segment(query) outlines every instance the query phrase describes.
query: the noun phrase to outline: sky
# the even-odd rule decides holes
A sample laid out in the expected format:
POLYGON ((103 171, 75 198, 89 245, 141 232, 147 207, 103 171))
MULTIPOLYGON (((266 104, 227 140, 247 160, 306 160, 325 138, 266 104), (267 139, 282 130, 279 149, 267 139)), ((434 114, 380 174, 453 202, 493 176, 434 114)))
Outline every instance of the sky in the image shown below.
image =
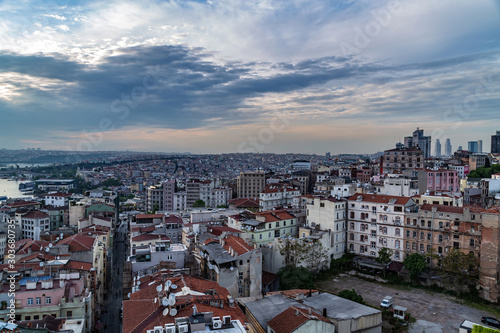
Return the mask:
POLYGON ((417 1, 231 0, 72 1, 68 0, 36 1, 0 1, 0 147, 13 149, 32 148, 74 150, 129 150, 163 152, 222 153, 238 152, 311 153, 372 153, 392 148, 419 127, 435 141, 450 138, 454 150, 472 140, 483 140, 483 151, 489 151, 491 135, 500 129, 500 1, 421 0, 417 1))

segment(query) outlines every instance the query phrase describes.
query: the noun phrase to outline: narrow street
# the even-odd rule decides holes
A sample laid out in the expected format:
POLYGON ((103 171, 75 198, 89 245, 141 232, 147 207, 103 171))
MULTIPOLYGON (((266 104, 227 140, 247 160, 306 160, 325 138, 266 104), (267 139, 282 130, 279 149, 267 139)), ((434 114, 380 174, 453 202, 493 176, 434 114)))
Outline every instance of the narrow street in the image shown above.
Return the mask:
POLYGON ((108 278, 108 289, 106 293, 105 301, 102 308, 103 310, 101 318, 101 322, 103 326, 102 332, 122 332, 122 322, 120 314, 122 307, 123 293, 122 295, 123 279, 123 263, 125 259, 125 243, 127 232, 127 228, 126 223, 122 223, 117 229, 116 236, 114 240, 110 255, 108 258, 108 270, 107 274, 108 278))

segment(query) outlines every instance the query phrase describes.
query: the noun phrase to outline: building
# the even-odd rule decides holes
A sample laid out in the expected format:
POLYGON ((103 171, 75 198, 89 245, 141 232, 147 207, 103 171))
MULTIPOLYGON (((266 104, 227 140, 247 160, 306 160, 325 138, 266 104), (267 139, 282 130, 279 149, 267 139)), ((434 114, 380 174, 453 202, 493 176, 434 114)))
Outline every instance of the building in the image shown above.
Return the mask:
POLYGON ((488 158, 489 157, 485 154, 474 153, 476 154, 471 154, 469 158, 469 167, 470 171, 472 171, 485 166, 486 165, 486 161, 488 158))
MULTIPOLYGON (((330 197, 328 198, 314 198, 311 204, 307 205, 307 226, 314 228, 331 232, 331 238, 330 247, 326 249, 330 259, 338 259, 346 252, 345 243, 346 245, 347 215, 347 203, 345 200, 341 200, 330 197)), ((303 237, 307 235, 299 234, 299 237, 303 237)))
POLYGON ((69 193, 65 193, 56 192, 52 193, 44 194, 43 198, 44 196, 45 205, 47 205, 55 207, 67 207, 69 202, 69 197, 72 195, 69 193))
POLYGON ((196 179, 186 182, 186 204, 188 208, 193 207, 193 204, 198 200, 202 200, 207 206, 209 203, 211 186, 212 182, 209 180, 201 180, 196 179))
POLYGON ((180 275, 173 277, 163 276, 161 272, 141 278, 141 283, 136 286, 128 299, 123 302, 123 333, 153 333, 157 330, 164 333, 187 332, 211 332, 246 333, 244 325, 247 320, 242 310, 238 307, 228 291, 216 282, 188 275, 180 275), (164 305, 163 299, 170 301, 173 305, 164 305))
POLYGON ((227 187, 215 187, 217 188, 212 188, 210 192, 210 198, 208 206, 211 207, 216 207, 227 206, 229 202, 232 198, 232 189, 227 187))
MULTIPOLYGON (((469 141, 468 144, 468 151, 472 153, 480 153, 483 152, 479 150, 479 141, 469 141)), ((481 147, 482 145, 482 140, 481 142, 481 147)))
POLYGON ((424 170, 418 170, 417 175, 420 194, 423 194, 430 191, 460 192, 460 179, 456 170, 437 169, 439 170, 422 169, 424 170))
POLYGON ((415 195, 419 193, 418 184, 417 180, 404 177, 394 177, 388 176, 383 181, 383 185, 375 185, 377 193, 378 194, 397 196, 404 196, 409 197, 415 195))
POLYGON ((445 147, 445 155, 448 156, 452 156, 452 148, 451 141, 448 137, 446 140, 445 147))
POLYGON ((242 236, 242 238, 249 239, 253 245, 254 244, 260 247, 265 244, 269 244, 273 242, 275 238, 287 235, 292 237, 296 237, 298 232, 298 227, 296 217, 284 210, 276 210, 251 214, 247 217, 240 215, 229 216, 228 221, 228 226, 245 232, 242 236))
POLYGON ((435 145, 434 156, 436 157, 440 157, 441 155, 441 146, 440 139, 436 139, 435 145))
POLYGON ((404 144, 408 148, 412 147, 416 147, 422 151, 424 159, 429 158, 431 155, 431 136, 424 136, 424 130, 418 128, 414 131, 412 136, 405 137, 404 144))
POLYGON ((292 204, 293 198, 301 194, 299 190, 292 187, 286 186, 272 185, 268 185, 260 194, 260 198, 259 203, 260 207, 260 211, 266 211, 271 210, 274 208, 281 207, 292 204))
POLYGON ((349 251, 358 255, 366 256, 374 258, 378 258, 378 251, 384 247, 393 250, 392 261, 403 262, 403 247, 404 225, 405 211, 415 209, 416 205, 413 199, 407 197, 365 194, 356 194, 348 199, 348 235, 347 242, 349 251))
POLYGON ((265 187, 265 182, 266 176, 264 170, 258 170, 254 172, 241 172, 237 179, 237 198, 259 198, 261 192, 265 187))
POLYGON ((49 192, 56 191, 54 192, 63 191, 68 191, 75 188, 75 182, 77 181, 70 179, 40 179, 35 181, 36 186, 38 190, 48 193, 49 192))
POLYGON ((497 154, 500 153, 500 131, 496 131, 496 134, 491 136, 491 153, 497 154))
POLYGON ((245 297, 257 297, 261 296, 262 279, 262 255, 259 249, 257 249, 245 243, 244 239, 231 235, 227 235, 218 241, 210 239, 200 249, 201 262, 200 263, 200 268, 202 276, 216 282, 222 287, 226 288, 233 298, 245 297))
POLYGON ((31 211, 24 214, 16 214, 16 223, 19 228, 21 232, 21 238, 29 238, 35 240, 39 240, 42 233, 50 231, 50 216, 44 212, 38 211, 31 211))
POLYGON ((284 327, 286 327, 286 332, 293 333, 313 333, 328 332, 335 333, 335 327, 332 321, 322 316, 317 310, 311 311, 306 307, 291 306, 279 314, 269 321, 267 322, 268 326, 268 333, 282 332, 284 327))
POLYGON ((384 151, 384 155, 383 168, 384 173, 388 173, 399 172, 404 170, 411 169, 423 168, 424 164, 424 156, 422 151, 417 148, 411 147, 410 148, 406 147, 399 146, 394 149, 384 151))

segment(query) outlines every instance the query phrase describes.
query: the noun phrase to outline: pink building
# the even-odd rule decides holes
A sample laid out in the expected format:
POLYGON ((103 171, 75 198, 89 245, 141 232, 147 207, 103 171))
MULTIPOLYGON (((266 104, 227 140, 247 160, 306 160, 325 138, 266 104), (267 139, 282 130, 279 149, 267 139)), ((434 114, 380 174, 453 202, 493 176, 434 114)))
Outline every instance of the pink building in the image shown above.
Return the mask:
POLYGON ((420 195, 428 191, 439 191, 454 192, 458 192, 460 187, 460 179, 457 171, 453 170, 440 169, 438 170, 425 169, 421 170, 418 170, 418 180, 420 195))

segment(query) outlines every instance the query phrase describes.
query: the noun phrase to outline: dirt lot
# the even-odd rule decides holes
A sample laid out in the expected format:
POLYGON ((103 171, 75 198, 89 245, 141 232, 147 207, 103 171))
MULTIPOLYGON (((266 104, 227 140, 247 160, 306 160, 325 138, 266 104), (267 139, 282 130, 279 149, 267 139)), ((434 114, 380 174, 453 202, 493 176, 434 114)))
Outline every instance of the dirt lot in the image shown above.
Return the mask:
POLYGON ((477 310, 461 304, 454 302, 455 298, 440 294, 435 294, 418 289, 404 290, 399 290, 380 283, 370 282, 346 274, 342 274, 335 278, 338 282, 332 280, 319 282, 320 288, 337 293, 344 289, 353 289, 362 296, 366 303, 377 307, 385 296, 394 296, 394 305, 399 305, 407 308, 409 313, 415 318, 439 324, 443 327, 443 332, 447 333, 452 332, 457 332, 460 325, 464 319, 479 323, 482 316, 493 316, 486 312, 477 310))

